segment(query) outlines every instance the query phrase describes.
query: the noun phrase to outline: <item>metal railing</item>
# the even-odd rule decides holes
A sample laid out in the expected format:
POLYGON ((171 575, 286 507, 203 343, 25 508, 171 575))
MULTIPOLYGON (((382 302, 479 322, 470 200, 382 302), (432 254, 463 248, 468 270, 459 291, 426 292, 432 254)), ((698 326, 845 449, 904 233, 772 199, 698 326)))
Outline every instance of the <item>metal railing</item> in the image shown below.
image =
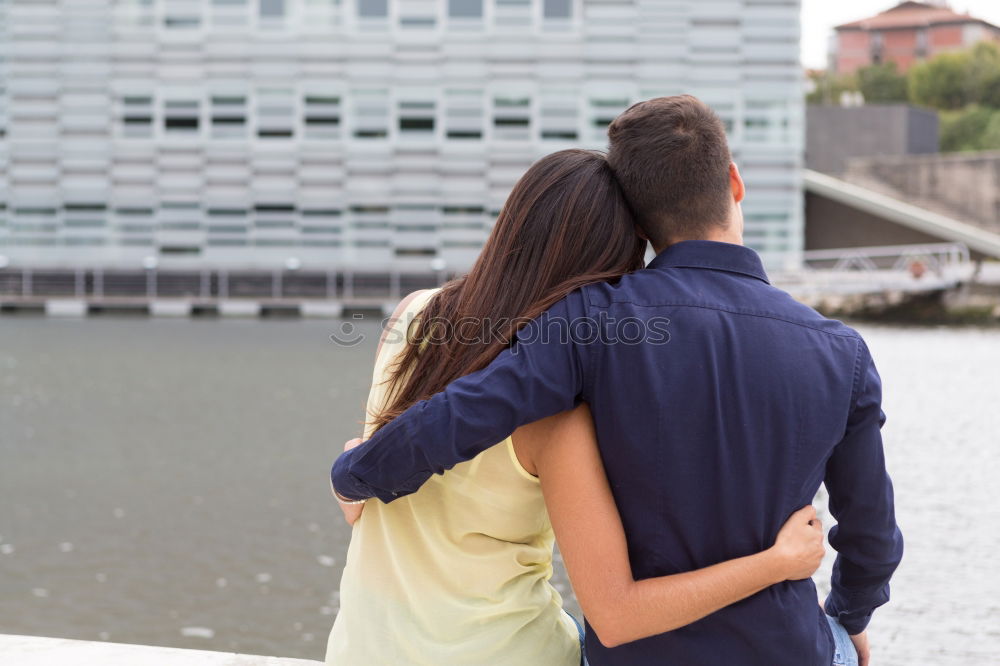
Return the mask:
POLYGON ((968 247, 960 243, 933 243, 924 244, 847 248, 805 251, 802 256, 802 269, 773 275, 775 283, 795 294, 805 295, 834 294, 857 294, 887 292, 919 292, 952 288, 971 279, 975 271, 968 247))
MULTIPOLYGON (((98 301, 143 301, 179 299, 202 303, 241 299, 264 301, 291 301, 318 300, 350 302, 398 301, 407 292, 440 285, 450 276, 443 271, 407 272, 395 270, 361 271, 350 269, 313 270, 216 268, 164 269, 159 267, 127 270, 111 268, 72 268, 48 269, 8 266, 0 270, 0 297, 10 301, 34 301, 59 298, 98 301)), ((961 243, 928 244, 866 247, 805 251, 801 269, 773 275, 775 282, 801 292, 859 293, 892 290, 918 291, 944 288, 969 279, 974 274, 969 249, 961 243)))
POLYGON ((911 270, 917 262, 940 276, 952 268, 965 268, 971 266, 970 250, 962 243, 937 243, 933 244, 905 245, 849 248, 822 250, 811 250, 803 253, 803 265, 808 269, 814 270, 821 269, 837 271, 874 271, 885 270, 902 271, 911 270), (832 266, 817 266, 822 263, 832 264, 832 266))
POLYGON ((77 299, 84 300, 142 300, 183 299, 200 302, 240 299, 271 300, 337 300, 347 302, 359 300, 397 300, 410 291, 438 286, 451 276, 442 271, 421 272, 336 270, 267 270, 216 268, 182 270, 154 268, 131 270, 111 268, 37 268, 9 266, 0 270, 0 297, 9 300, 77 299))

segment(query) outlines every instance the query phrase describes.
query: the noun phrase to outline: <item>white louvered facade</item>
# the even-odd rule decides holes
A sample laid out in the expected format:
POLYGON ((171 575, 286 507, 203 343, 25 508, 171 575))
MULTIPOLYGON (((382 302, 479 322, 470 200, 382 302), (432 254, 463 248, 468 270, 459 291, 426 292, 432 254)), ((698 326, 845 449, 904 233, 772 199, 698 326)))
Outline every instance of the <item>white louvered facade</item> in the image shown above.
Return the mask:
POLYGON ((139 267, 154 260, 159 266, 344 267, 417 271, 443 266, 460 272, 473 261, 511 187, 533 160, 555 150, 577 146, 605 148, 605 125, 630 103, 646 98, 689 91, 710 103, 724 119, 749 188, 746 239, 773 267, 796 261, 802 246, 801 166, 803 113, 799 59, 799 0, 0 0, 0 253, 13 265, 139 267))

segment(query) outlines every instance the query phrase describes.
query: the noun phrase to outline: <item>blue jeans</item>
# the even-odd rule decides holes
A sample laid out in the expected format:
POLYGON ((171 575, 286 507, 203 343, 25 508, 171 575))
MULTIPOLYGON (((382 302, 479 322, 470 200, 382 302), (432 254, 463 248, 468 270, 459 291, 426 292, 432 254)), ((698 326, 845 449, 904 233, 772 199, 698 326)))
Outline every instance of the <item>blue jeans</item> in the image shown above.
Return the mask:
POLYGON ((564 610, 568 616, 572 619, 578 630, 580 643, 581 659, 580 666, 587 666, 587 661, 585 655, 585 631, 583 625, 571 614, 564 610))
POLYGON ((826 618, 830 627, 835 646, 834 658, 832 666, 858 666, 858 656, 855 648, 847 632, 836 619, 827 615, 826 618))

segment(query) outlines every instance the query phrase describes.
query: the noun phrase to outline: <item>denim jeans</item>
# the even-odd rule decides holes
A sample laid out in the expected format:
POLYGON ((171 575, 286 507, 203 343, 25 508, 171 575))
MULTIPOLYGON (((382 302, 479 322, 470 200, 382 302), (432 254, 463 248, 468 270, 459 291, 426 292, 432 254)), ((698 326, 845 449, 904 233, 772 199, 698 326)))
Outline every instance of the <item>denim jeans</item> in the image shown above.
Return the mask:
POLYGON ((834 658, 832 666, 858 666, 858 656, 855 648, 847 632, 836 619, 827 615, 826 618, 830 627, 835 646, 834 658))
POLYGON ((587 661, 585 655, 585 631, 583 625, 571 614, 567 611, 563 611, 572 619, 578 630, 579 634, 581 656, 581 660, 580 662, 581 666, 587 666, 587 661))

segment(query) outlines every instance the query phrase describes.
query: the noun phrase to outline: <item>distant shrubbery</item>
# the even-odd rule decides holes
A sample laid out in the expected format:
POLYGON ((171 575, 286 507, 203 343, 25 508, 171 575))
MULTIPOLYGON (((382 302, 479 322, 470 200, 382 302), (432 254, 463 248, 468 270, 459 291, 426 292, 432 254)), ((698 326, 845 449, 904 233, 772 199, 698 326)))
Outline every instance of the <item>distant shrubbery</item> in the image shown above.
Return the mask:
POLYGON ((810 103, 838 104, 844 93, 860 92, 867 103, 907 102, 939 111, 941 122, 941 148, 942 152, 1000 149, 1000 48, 996 44, 983 42, 966 51, 943 54, 915 66, 905 75, 899 73, 893 63, 866 67, 847 77, 823 73, 812 76, 817 89, 807 98, 810 103))

